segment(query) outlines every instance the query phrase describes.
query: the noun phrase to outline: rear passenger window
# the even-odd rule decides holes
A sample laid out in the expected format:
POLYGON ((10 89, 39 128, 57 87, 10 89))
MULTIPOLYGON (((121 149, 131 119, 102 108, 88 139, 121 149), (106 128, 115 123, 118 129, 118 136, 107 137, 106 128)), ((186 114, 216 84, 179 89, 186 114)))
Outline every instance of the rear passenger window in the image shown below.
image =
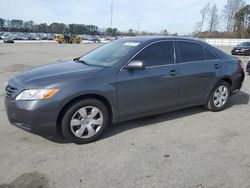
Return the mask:
POLYGON ((206 58, 208 60, 213 60, 218 59, 211 51, 205 48, 206 58))
POLYGON ((173 43, 172 41, 166 42, 158 42, 154 44, 153 44, 146 48, 136 56, 133 60, 140 60, 144 61, 147 67, 151 66, 162 65, 170 64, 174 63, 174 50, 173 43))
POLYGON ((197 43, 192 42, 178 41, 177 41, 178 57, 178 62, 186 62, 201 61, 206 60, 205 56, 205 52, 203 46, 197 43))

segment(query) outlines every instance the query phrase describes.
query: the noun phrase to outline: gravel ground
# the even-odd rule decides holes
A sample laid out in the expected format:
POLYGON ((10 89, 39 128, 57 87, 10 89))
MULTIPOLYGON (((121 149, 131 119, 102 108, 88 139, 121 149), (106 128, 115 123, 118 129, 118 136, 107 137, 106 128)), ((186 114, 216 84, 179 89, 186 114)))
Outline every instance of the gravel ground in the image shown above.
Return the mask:
MULTIPOLYGON (((236 188, 241 187, 250 188, 250 118, 249 114, 250 110, 249 99, 250 87, 250 77, 246 76, 243 88, 238 94, 232 97, 228 108, 224 111, 216 113, 209 112, 200 107, 195 107, 141 119, 135 120, 112 126, 102 139, 96 142, 85 145, 78 145, 70 143, 66 143, 61 139, 47 139, 24 131, 9 124, 5 112, 3 102, 5 82, 13 75, 34 66, 60 60, 71 59, 87 52, 97 46, 96 44, 66 45, 61 45, 54 43, 28 43, 6 44, 0 43, 0 98, 0 136, 1 140, 0 149, 0 188, 21 187, 66 187, 70 188, 81 187, 181 187, 201 188, 214 187, 236 188)), ((248 57, 241 57, 246 64, 248 57)), ((224 48, 228 53, 231 48, 224 48)))

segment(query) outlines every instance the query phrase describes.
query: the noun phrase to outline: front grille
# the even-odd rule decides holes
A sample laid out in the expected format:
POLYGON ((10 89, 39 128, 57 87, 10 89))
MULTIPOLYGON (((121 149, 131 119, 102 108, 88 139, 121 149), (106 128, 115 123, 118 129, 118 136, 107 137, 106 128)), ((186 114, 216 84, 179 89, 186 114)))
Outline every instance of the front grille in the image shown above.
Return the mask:
POLYGON ((17 91, 17 88, 15 88, 9 85, 7 85, 5 89, 6 93, 6 97, 9 98, 17 91))

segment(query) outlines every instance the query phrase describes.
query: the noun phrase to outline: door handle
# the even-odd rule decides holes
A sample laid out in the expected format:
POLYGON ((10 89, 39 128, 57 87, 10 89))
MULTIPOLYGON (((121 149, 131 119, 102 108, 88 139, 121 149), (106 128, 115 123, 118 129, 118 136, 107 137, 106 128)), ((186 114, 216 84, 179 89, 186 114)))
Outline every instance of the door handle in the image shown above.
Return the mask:
POLYGON ((170 76, 174 76, 178 75, 178 72, 176 70, 173 70, 169 71, 169 73, 170 76))
POLYGON ((216 63, 215 65, 214 63, 214 68, 217 69, 219 69, 221 66, 221 64, 216 63))

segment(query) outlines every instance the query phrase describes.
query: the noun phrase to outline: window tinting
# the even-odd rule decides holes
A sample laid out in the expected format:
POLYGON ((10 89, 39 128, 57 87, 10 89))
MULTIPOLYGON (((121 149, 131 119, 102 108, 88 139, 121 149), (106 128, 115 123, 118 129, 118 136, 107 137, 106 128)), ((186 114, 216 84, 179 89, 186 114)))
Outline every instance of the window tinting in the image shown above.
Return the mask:
POLYGON ((243 46, 250 46, 250 43, 249 42, 245 42, 244 44, 243 42, 243 46))
POLYGON ((218 59, 211 51, 205 48, 206 58, 208 60, 213 60, 218 59))
POLYGON ((250 42, 245 42, 241 43, 238 45, 236 46, 242 46, 243 47, 250 46, 250 42))
POLYGON ((147 67, 150 66, 162 65, 174 63, 174 53, 173 42, 169 42, 171 41, 167 42, 160 42, 153 44, 146 48, 135 57, 134 60, 140 60, 144 61, 147 67))
POLYGON ((201 61, 205 60, 205 53, 204 49, 202 45, 196 43, 190 42, 179 41, 178 43, 177 41, 177 46, 179 54, 179 61, 184 62, 201 61))

